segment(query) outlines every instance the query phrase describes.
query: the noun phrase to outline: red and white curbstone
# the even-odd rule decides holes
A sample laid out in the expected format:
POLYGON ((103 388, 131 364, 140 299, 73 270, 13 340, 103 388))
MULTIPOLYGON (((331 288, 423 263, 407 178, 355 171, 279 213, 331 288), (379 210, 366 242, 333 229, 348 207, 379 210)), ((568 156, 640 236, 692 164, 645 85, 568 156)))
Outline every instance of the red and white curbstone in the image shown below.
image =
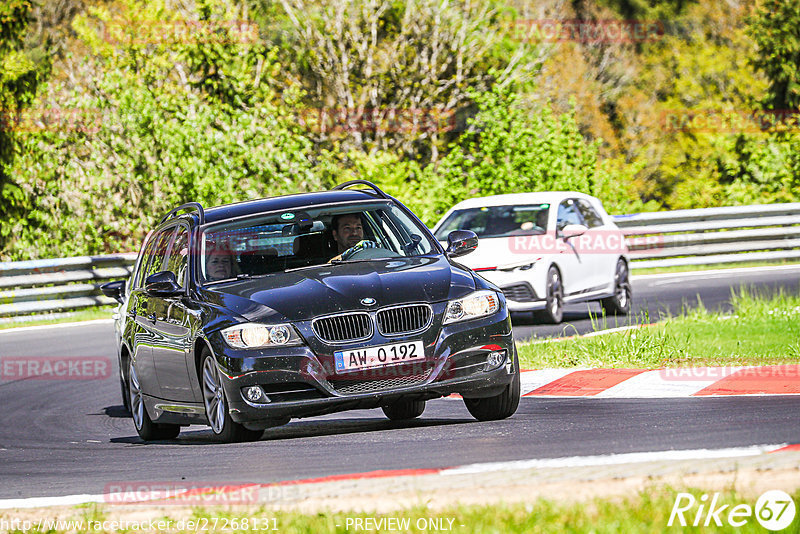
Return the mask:
POLYGON ((523 370, 521 376, 521 389, 523 397, 584 397, 607 398, 656 398, 744 395, 800 395, 800 365, 775 365, 768 366, 712 367, 689 367, 652 370, 628 369, 557 369, 523 370))

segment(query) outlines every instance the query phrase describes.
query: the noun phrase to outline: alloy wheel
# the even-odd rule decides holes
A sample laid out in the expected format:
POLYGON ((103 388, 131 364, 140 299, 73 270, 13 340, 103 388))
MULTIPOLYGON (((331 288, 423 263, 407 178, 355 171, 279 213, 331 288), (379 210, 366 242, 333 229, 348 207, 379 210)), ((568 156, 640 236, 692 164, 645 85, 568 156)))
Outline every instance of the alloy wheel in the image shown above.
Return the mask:
POLYGON ((139 381, 133 360, 131 360, 129 368, 129 386, 131 411, 135 426, 139 430, 141 430, 144 422, 144 405, 139 381))
POLYGON ((211 357, 205 359, 203 366, 203 392, 206 414, 212 430, 215 434, 219 434, 223 431, 225 414, 225 400, 220 378, 215 364, 211 357))
POLYGON ((554 319, 560 317, 560 313, 563 300, 563 289, 558 271, 552 267, 549 273, 548 288, 550 295, 549 310, 550 314, 554 319))
POLYGON ((628 272, 626 264, 623 262, 618 262, 616 274, 616 292, 619 308, 623 309, 627 307, 628 303, 628 272))

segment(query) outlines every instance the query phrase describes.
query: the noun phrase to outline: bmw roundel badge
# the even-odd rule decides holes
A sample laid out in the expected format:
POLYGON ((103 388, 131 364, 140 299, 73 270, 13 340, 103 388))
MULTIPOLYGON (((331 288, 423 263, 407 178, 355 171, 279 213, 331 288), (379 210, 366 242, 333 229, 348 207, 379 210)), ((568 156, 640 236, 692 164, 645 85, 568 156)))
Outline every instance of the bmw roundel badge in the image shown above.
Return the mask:
POLYGON ((375 299, 370 297, 366 297, 366 298, 361 299, 360 303, 366 306, 371 306, 377 303, 375 299))

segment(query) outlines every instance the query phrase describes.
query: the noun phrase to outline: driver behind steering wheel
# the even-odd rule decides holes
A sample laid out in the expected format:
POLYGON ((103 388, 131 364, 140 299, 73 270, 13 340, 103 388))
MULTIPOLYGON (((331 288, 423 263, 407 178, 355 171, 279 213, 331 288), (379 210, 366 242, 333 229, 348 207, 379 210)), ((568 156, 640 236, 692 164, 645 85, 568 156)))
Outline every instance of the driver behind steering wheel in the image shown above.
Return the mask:
POLYGON ((373 242, 364 240, 364 225, 360 214, 356 213, 336 215, 332 218, 331 226, 333 239, 337 244, 339 254, 330 260, 332 261, 345 259, 359 250, 376 246, 373 242))

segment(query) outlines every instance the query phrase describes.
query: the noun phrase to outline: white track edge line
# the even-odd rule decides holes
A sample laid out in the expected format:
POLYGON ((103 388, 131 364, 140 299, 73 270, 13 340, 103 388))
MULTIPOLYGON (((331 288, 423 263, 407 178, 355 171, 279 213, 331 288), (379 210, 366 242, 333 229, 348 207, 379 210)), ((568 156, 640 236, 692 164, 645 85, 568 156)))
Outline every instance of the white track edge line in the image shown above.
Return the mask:
MULTIPOLYGON (((557 458, 481 463, 441 469, 437 475, 454 475, 473 474, 524 469, 599 466, 665 460, 690 460, 747 457, 773 452, 787 446, 787 442, 782 444, 758 445, 746 447, 714 449, 675 450, 588 456, 578 456, 557 458)), ((54 497, 42 497, 0 500, 0 510, 72 505, 109 502, 114 494, 92 495, 88 494, 54 497)), ((140 504, 145 501, 140 501, 135 504, 140 504)))
POLYGON ((729 273, 734 274, 754 272, 788 271, 800 269, 800 264, 793 264, 791 265, 763 266, 759 267, 743 267, 716 269, 689 271, 666 273, 643 274, 637 275, 632 273, 630 277, 631 281, 671 277, 701 277, 704 275, 716 275, 724 273, 729 273))
POLYGON ((109 318, 107 319, 99 319, 66 323, 61 323, 49 325, 39 325, 15 327, 4 329, 0 329, 0 334, 24 332, 47 329, 64 328, 92 325, 105 324, 112 324, 115 319, 109 318))
POLYGON ((786 446, 785 444, 760 445, 736 448, 714 449, 675 450, 588 456, 579 456, 545 459, 537 459, 501 462, 480 463, 445 469, 439 473, 443 475, 452 475, 473 474, 526 469, 547 468, 603 466, 666 460, 693 460, 755 456, 774 451, 786 446))

